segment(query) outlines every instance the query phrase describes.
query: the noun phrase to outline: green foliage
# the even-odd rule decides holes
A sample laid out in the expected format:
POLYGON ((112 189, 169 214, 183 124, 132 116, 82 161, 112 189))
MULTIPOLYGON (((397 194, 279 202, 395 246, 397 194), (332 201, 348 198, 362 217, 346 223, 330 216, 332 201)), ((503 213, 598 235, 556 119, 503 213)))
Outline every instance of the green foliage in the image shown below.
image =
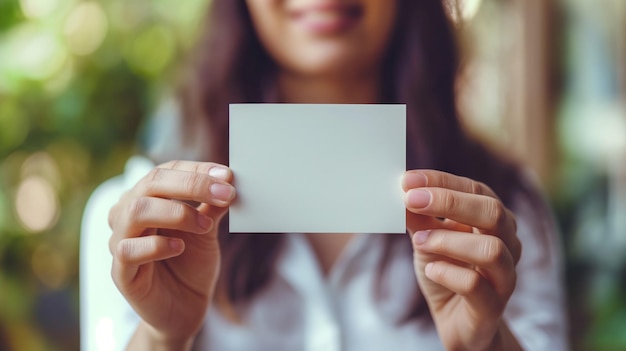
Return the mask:
POLYGON ((0 0, 0 265, 0 336, 0 349, 39 350, 78 349, 78 255, 80 220, 86 200, 95 187, 104 180, 121 172, 125 161, 136 151, 136 136, 144 120, 176 74, 178 65, 188 52, 207 2, 198 0, 188 1, 183 4, 162 0, 148 1, 0 0), (60 294, 72 302, 62 310, 64 322, 51 326, 43 301, 60 294))
MULTIPOLYGON (((104 180, 121 172, 126 159, 136 151, 136 135, 145 119, 175 76, 179 64, 193 44, 206 1, 188 0, 181 2, 166 0, 0 0, 0 350, 78 350, 78 257, 80 220, 86 200, 95 187, 104 180), (50 324, 50 311, 40 307, 60 295, 70 301, 69 305, 59 304, 50 324)), ((604 206, 608 201, 596 187, 603 187, 606 170, 598 171, 579 158, 580 150, 573 148, 559 171, 563 180, 554 200, 565 236, 571 321, 576 350, 626 350, 626 280, 623 266, 615 263, 617 246, 599 236, 610 232, 604 206), (610 277, 599 282, 597 276, 610 277)), ((563 115, 569 118, 561 127, 570 134, 570 146, 581 148, 583 137, 593 134, 585 123, 572 124, 582 100, 577 92, 595 86, 575 77, 594 77, 597 72, 610 72, 610 64, 587 62, 581 59, 597 57, 571 51, 563 58, 569 65, 568 79, 584 88, 568 93, 563 115)), ((585 34, 592 26, 586 24, 570 32, 591 39, 599 36, 585 34)), ((561 5, 567 9, 590 2, 565 0, 561 5)), ((602 18, 584 10, 576 20, 602 18)), ((600 49, 586 47, 579 52, 602 53, 600 49)), ((570 34, 570 43, 584 43, 579 37, 570 34)), ((594 113, 590 126, 599 126, 594 113)), ((615 140, 597 132, 602 140, 615 140)))
POLYGON ((19 7, 19 2, 16 0, 0 0, 0 32, 5 30, 9 28, 23 19, 23 17, 19 7))

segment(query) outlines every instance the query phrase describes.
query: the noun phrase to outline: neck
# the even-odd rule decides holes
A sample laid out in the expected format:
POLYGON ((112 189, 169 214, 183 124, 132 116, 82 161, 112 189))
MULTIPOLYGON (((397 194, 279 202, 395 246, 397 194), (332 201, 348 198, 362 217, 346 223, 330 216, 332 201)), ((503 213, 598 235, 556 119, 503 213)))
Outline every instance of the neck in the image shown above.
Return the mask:
POLYGON ((377 103, 380 99, 379 89, 380 85, 380 80, 379 75, 375 74, 352 77, 349 78, 345 77, 311 77, 294 75, 284 72, 279 75, 278 81, 281 100, 288 103, 319 103, 336 104, 377 103))
POLYGON ((342 233, 338 234, 324 233, 310 233, 306 236, 311 246, 315 256, 324 275, 327 276, 341 254, 345 249, 354 236, 354 234, 342 233))

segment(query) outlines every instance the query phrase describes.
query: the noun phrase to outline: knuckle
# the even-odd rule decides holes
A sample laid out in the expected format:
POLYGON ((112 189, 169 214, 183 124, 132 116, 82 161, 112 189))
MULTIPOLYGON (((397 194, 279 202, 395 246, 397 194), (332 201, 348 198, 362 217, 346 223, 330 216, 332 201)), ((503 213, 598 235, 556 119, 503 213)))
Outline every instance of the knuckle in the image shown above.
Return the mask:
POLYGON ((170 215, 174 224, 179 227, 183 226, 187 221, 187 217, 184 205, 176 203, 173 203, 171 208, 170 211, 170 215))
POLYGON ((115 253, 114 255, 118 262, 122 264, 131 264, 136 261, 137 257, 149 256, 156 255, 158 248, 153 237, 141 237, 143 238, 121 239, 115 248, 115 253))
POLYGON ((158 254, 160 250, 161 246, 159 245, 158 236, 148 236, 150 237, 145 237, 140 241, 139 245, 138 245, 141 250, 143 255, 146 256, 154 256, 158 254))
POLYGON ((447 192, 444 192, 442 200, 443 202, 444 209, 453 213, 456 210, 457 206, 457 201, 453 193, 449 191, 445 191, 447 192))
POLYGON ((150 203, 149 198, 145 197, 139 197, 134 199, 130 202, 128 210, 128 214, 131 219, 137 219, 141 218, 148 212, 150 207, 150 203))
POLYGON ((490 219, 491 227, 490 229, 495 230, 502 228, 507 218, 507 211, 503 204, 499 200, 491 199, 488 203, 486 212, 490 219))
POLYGON ((205 177, 203 177, 198 173, 194 173, 190 172, 184 176, 183 181, 183 186, 186 192, 190 194, 198 194, 209 193, 209 189, 208 184, 205 177))
POLYGON ((177 160, 170 160, 170 161, 163 163, 156 167, 160 168, 175 169, 176 169, 177 165, 178 167, 179 161, 177 160))
POLYGON ((472 193, 479 195, 484 195, 484 192, 481 183, 476 181, 470 180, 470 188, 472 193))
POLYGON ((159 250, 159 244, 158 246, 157 236, 150 236, 148 237, 144 237, 142 241, 141 239, 140 245, 138 245, 144 254, 144 255, 153 256, 157 254, 159 250))
POLYGON ((192 170, 190 171, 197 173, 202 173, 203 171, 203 164, 198 162, 194 162, 191 164, 192 170))
POLYGON ((441 265, 440 262, 432 262, 431 264, 430 271, 430 275, 432 280, 437 281, 441 281, 444 277, 446 273, 446 269, 445 266, 441 265))
POLYGON ((129 262, 133 255, 133 247, 132 243, 127 239, 123 239, 118 242, 114 249, 114 256, 120 263, 124 264, 129 262))
POLYGON ((500 265, 506 262, 508 255, 507 249, 504 243, 498 238, 492 236, 491 240, 486 241, 484 248, 484 256, 487 264, 494 265, 500 265))
POLYGON ((163 177, 163 169, 158 167, 152 169, 141 181, 140 187, 142 188, 143 192, 147 193, 151 193, 157 188, 159 183, 163 177))
POLYGON ((480 288, 482 283, 482 279, 479 274, 480 273, 474 272, 472 272, 465 275, 464 283, 463 285, 463 289, 466 294, 473 294, 479 291, 480 288))
POLYGON ((439 183, 442 188, 448 188, 451 186, 451 182, 449 179, 449 175, 445 173, 440 173, 442 174, 437 174, 438 178, 437 183, 439 183))
POLYGON ((448 244, 445 233, 438 233, 437 235, 433 235, 435 231, 431 231, 431 237, 429 241, 428 239, 427 245, 429 245, 430 249, 436 252, 442 253, 447 251, 449 245, 448 244))

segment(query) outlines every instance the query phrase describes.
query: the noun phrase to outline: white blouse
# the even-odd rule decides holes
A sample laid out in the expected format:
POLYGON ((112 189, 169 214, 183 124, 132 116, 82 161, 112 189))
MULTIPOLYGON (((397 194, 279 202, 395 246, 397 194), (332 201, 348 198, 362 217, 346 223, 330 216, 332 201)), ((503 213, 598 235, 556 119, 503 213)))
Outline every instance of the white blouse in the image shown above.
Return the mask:
MULTIPOLYGON (((382 254, 383 235, 359 234, 347 246, 326 277, 322 273, 304 234, 286 234, 287 242, 277 262, 277 272, 268 285, 253 299, 240 324, 233 324, 214 308, 208 310, 203 328, 196 339, 194 350, 230 351, 241 350, 371 351, 386 350, 444 350, 432 321, 428 315, 401 324, 396 322, 406 311, 418 290, 412 264, 412 257, 403 249, 392 255, 382 281, 382 297, 375 298, 373 289, 377 266, 382 254)), ((123 350, 139 322, 139 318, 116 288, 110 276, 112 260, 108 247, 110 229, 107 223, 108 211, 118 200, 122 193, 131 187, 154 166, 146 158, 134 157, 129 160, 124 174, 102 184, 93 194, 86 208, 82 224, 80 265, 81 329, 81 345, 83 350, 123 350)), ((517 267, 518 277, 516 289, 507 306, 504 317, 512 331, 526 350, 547 351, 568 350, 567 333, 562 286, 560 245, 554 223, 537 223, 532 217, 528 202, 520 197, 513 208, 518 221, 518 234, 523 246, 522 257, 517 267)))

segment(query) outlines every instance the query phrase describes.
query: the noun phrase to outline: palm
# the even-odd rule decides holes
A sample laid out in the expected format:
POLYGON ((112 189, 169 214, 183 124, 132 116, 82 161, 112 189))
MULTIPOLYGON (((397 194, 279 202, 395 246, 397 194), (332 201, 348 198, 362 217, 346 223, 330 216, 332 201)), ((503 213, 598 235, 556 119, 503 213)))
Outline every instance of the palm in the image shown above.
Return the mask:
MULTIPOLYGON (((480 318, 481 313, 474 308, 465 298, 426 277, 424 273, 424 268, 427 262, 434 259, 438 260, 445 259, 441 257, 423 258, 416 258, 416 266, 422 269, 416 269, 418 281, 421 289, 428 302, 431 313, 438 326, 438 331, 442 340, 446 340, 452 344, 461 344, 466 345, 473 342, 469 340, 462 340, 465 338, 475 340, 492 340, 488 337, 475 337, 479 335, 487 334, 493 330, 493 326, 486 324, 484 319, 480 318)), ((483 345, 476 345, 478 349, 483 345)))
MULTIPOLYGON (((169 330, 172 336, 177 336, 195 333, 201 326, 219 273, 220 253, 216 228, 209 233, 202 235, 171 230, 159 230, 159 235, 163 235, 182 239, 185 243, 185 251, 179 256, 165 260, 148 263, 139 267, 135 278, 132 284, 137 297, 132 304, 136 311, 141 315, 143 320, 158 330, 169 330)), ((152 230, 148 235, 157 234, 152 230)))
MULTIPOLYGON (((440 255, 432 254, 416 255, 414 257, 415 270, 420 287, 428 303, 432 315, 436 323, 441 339, 447 341, 452 345, 466 345, 491 339, 494 328, 493 324, 488 323, 481 317, 482 313, 465 298, 440 284, 434 282, 425 275, 425 267, 427 263, 437 261, 446 261, 461 266, 469 267, 469 265, 440 255)), ((480 233, 477 229, 448 219, 441 221, 431 217, 407 213, 407 228, 411 234, 418 230, 445 229, 472 233, 480 233)), ((479 349, 483 345, 475 345, 479 349)), ((498 304, 499 300, 493 303, 498 304)))

